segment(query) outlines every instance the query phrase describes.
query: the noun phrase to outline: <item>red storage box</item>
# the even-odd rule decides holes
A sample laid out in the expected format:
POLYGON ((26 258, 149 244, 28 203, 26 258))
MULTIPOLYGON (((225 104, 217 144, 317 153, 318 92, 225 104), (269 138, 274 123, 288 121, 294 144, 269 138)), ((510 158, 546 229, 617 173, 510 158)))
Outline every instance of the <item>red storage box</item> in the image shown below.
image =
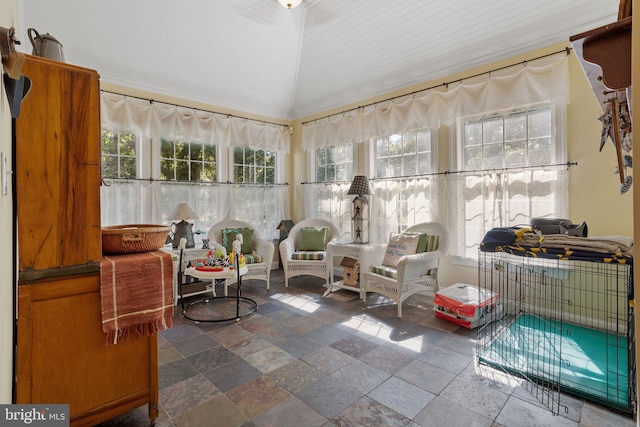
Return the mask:
POLYGON ((436 317, 451 321, 464 327, 471 329, 484 324, 495 317, 499 295, 491 291, 466 284, 457 283, 449 287, 436 292, 434 300, 434 308, 436 317))

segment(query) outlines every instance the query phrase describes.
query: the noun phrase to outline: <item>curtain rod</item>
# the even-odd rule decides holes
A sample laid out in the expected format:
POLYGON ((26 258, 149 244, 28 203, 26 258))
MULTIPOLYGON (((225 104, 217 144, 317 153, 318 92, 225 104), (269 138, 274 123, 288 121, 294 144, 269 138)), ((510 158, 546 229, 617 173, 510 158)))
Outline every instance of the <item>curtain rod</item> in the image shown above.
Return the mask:
MULTIPOLYGON (((498 169, 480 169, 465 171, 452 171, 436 172, 423 174, 376 178, 369 178, 369 181, 378 181, 406 179, 424 178, 445 175, 463 175, 478 174, 482 173, 486 174, 500 172, 518 171, 537 170, 543 170, 550 167, 566 167, 577 166, 579 162, 567 162, 548 165, 527 166, 521 167, 509 167, 498 169)), ((302 182, 301 185, 318 184, 324 184, 328 185, 335 184, 350 184, 352 181, 331 181, 329 182, 302 182)))
POLYGON ((141 178, 109 178, 103 177, 101 185, 110 186, 106 181, 140 181, 153 182, 172 183, 180 185, 225 185, 248 186, 262 186, 266 187, 279 186, 288 186, 290 183, 276 183, 270 184, 248 183, 225 181, 220 182, 216 181, 180 181, 165 179, 141 178))
POLYGON ((447 82, 444 82, 430 87, 410 92, 385 99, 379 101, 373 102, 356 107, 344 110, 340 112, 331 114, 301 123, 302 126, 320 120, 354 111, 386 102, 391 101, 411 95, 415 95, 424 92, 441 87, 448 87, 448 85, 477 77, 521 65, 526 65, 530 62, 559 54, 564 52, 568 56, 573 48, 567 47, 565 49, 543 55, 516 63, 494 69, 458 79, 447 82))
POLYGON ((274 125, 288 128, 289 126, 285 124, 277 123, 264 120, 253 119, 248 117, 240 116, 228 113, 223 113, 212 110, 207 110, 184 105, 155 100, 133 95, 101 89, 101 92, 104 92, 131 98, 147 101, 152 104, 156 102, 177 107, 185 108, 199 111, 204 112, 242 119, 249 120, 260 123, 274 125))

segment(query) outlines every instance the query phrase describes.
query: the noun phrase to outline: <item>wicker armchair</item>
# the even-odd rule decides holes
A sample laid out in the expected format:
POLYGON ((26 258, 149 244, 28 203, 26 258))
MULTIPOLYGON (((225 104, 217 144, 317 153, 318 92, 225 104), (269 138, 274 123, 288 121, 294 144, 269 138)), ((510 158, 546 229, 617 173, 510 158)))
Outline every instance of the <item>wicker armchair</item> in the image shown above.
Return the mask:
MULTIPOLYGON (((256 229, 248 223, 237 220, 225 220, 216 224, 209 230, 208 235, 209 241, 223 246, 222 230, 227 229, 237 229, 250 228, 253 232, 251 246, 252 250, 261 260, 258 262, 249 262, 251 258, 245 255, 245 259, 247 262, 248 273, 243 276, 243 280, 252 279, 264 280, 268 291, 270 288, 270 275, 274 253, 274 245, 271 241, 264 240, 256 229)), ((227 287, 237 281, 229 278, 225 284, 225 297, 227 294, 227 287)))
POLYGON ((326 244, 337 238, 339 233, 335 225, 326 220, 320 219, 306 219, 298 223, 290 230, 287 238, 280 242, 279 246, 285 279, 285 287, 288 287, 288 281, 291 277, 303 275, 309 275, 324 278, 328 287, 329 282, 330 266, 331 264, 327 258, 326 253, 326 244), (326 227, 327 233, 324 245, 325 249, 317 251, 300 251, 301 233, 302 229, 307 227, 326 227))
POLYGON ((425 233, 432 236, 438 236, 438 242, 437 249, 429 252, 424 252, 401 256, 395 268, 383 266, 381 260, 376 261, 377 265, 371 267, 372 271, 364 272, 363 294, 366 301, 366 292, 374 292, 385 296, 396 302, 398 306, 398 317, 402 318, 402 302, 415 293, 423 293, 434 295, 439 289, 437 274, 440 259, 446 254, 449 243, 448 231, 440 224, 433 222, 417 224, 408 228, 404 233, 425 233))

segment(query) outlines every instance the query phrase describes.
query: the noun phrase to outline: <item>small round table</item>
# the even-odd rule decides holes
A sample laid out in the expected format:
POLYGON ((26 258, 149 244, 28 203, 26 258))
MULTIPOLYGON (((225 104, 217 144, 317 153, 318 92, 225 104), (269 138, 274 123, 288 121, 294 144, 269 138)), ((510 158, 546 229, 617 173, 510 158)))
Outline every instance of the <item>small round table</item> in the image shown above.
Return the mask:
POLYGON ((193 301, 185 305, 182 295, 182 286, 180 286, 180 293, 182 305, 182 311, 184 318, 191 320, 197 323, 202 322, 220 322, 240 319, 250 315, 257 310, 257 302, 249 298, 241 296, 241 277, 248 272, 248 268, 244 266, 238 269, 231 267, 226 267, 221 271, 209 271, 199 270, 194 267, 189 267, 185 269, 184 274, 201 280, 211 280, 215 287, 215 280, 237 278, 237 287, 235 296, 214 296, 193 301), (220 318, 198 318, 188 314, 188 310, 196 305, 209 302, 211 300, 235 300, 235 316, 220 318), (241 313, 241 302, 246 303, 247 309, 245 312, 241 313))

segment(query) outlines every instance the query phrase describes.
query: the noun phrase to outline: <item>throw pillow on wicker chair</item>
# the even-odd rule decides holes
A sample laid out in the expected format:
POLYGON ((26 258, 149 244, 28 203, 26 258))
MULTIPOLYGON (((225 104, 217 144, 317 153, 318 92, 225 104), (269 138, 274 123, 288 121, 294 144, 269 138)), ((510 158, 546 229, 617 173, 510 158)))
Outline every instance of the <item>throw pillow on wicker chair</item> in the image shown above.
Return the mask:
POLYGON ((252 253, 252 249, 253 229, 249 228, 229 229, 222 229, 222 242, 224 247, 226 248, 227 254, 231 253, 233 249, 233 242, 236 238, 236 234, 240 233, 243 239, 242 243, 241 252, 244 254, 248 254, 252 253))
POLYGON ((396 267, 401 257, 406 255, 415 254, 420 238, 420 234, 400 234, 392 233, 389 240, 382 264, 389 267, 396 267))
POLYGON ((326 246, 326 241, 328 229, 325 227, 303 227, 300 231, 300 237, 298 251, 324 251, 326 246))

